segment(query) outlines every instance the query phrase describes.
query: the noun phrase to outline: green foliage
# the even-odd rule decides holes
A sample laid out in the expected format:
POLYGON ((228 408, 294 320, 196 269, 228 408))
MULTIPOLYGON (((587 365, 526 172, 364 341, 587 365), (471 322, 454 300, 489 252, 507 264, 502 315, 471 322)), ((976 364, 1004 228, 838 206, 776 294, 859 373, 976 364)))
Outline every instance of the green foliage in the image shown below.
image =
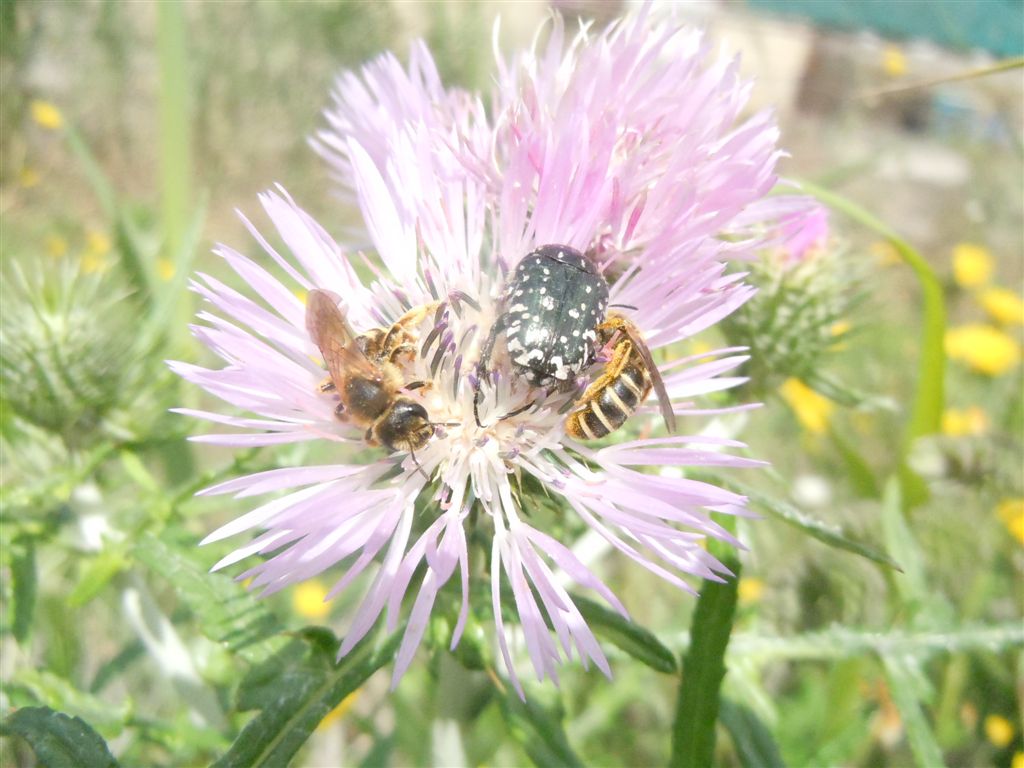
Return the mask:
POLYGON ((31 746, 38 760, 48 768, 115 768, 118 764, 111 754, 105 742, 85 721, 77 717, 72 717, 45 707, 26 707, 12 714, 3 723, 2 734, 15 734, 25 739, 31 746))
POLYGON ((726 673, 725 656, 734 621, 737 601, 737 587, 740 569, 738 560, 730 559, 724 563, 736 577, 723 581, 704 580, 690 630, 690 646, 682 660, 682 680, 679 690, 672 733, 672 753, 669 764, 675 768, 696 768, 712 764, 715 746, 715 732, 719 711, 719 691, 726 673))
POLYGON ((334 661, 340 644, 328 630, 312 628, 303 632, 275 655, 255 666, 239 687, 236 706, 241 711, 260 710, 241 732, 229 751, 214 764, 216 768, 233 768, 287 765, 323 718, 347 696, 351 695, 385 664, 392 660, 400 641, 401 634, 395 634, 377 648, 365 641, 339 662, 334 661))
POLYGON ((616 646, 635 659, 657 671, 669 674, 675 673, 677 669, 674 654, 657 637, 654 633, 633 621, 626 620, 619 614, 593 601, 578 595, 573 595, 573 599, 582 616, 598 638, 606 640, 616 646))

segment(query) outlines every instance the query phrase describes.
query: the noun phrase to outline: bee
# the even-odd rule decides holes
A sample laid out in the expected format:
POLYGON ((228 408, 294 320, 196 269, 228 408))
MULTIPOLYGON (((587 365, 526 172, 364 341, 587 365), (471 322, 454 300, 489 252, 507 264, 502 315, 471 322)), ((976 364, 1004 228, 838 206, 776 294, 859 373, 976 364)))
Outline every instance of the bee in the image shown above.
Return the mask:
POLYGON ((324 392, 335 390, 342 402, 337 412, 339 418, 366 429, 365 438, 370 445, 380 444, 392 451, 414 451, 424 447, 436 429, 423 405, 400 392, 425 386, 425 382, 406 383, 400 362, 402 357, 411 357, 416 353, 414 328, 438 305, 426 305, 412 309, 388 329, 378 328, 358 336, 329 292, 316 288, 308 293, 306 311, 306 326, 312 340, 320 350, 329 372, 329 380, 319 387, 324 392))
POLYGON ((657 395, 661 412, 669 432, 675 431, 675 415, 662 378, 648 348, 635 324, 619 313, 612 312, 596 327, 597 337, 601 348, 611 346, 611 356, 598 378, 591 382, 576 403, 580 407, 569 414, 564 422, 567 435, 579 440, 594 440, 606 436, 623 425, 650 393, 653 387, 657 395))

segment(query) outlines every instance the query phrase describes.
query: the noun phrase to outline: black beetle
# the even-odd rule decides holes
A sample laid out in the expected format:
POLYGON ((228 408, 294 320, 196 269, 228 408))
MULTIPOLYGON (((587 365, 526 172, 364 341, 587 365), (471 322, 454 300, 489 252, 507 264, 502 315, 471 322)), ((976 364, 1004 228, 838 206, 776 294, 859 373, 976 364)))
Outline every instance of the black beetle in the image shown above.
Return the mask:
POLYGON ((608 284, 591 260, 581 252, 569 246, 553 244, 538 247, 520 261, 509 278, 501 303, 500 313, 482 348, 479 369, 481 377, 487 373, 491 355, 498 336, 504 333, 513 371, 522 376, 533 386, 567 388, 595 359, 596 326, 604 319, 609 295, 608 284))

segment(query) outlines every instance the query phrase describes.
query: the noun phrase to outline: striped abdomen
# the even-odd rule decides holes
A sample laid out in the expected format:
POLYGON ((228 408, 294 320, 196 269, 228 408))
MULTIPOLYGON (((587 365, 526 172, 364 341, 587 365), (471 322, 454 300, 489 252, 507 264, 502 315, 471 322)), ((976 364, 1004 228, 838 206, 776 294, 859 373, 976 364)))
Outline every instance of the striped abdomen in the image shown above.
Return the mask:
POLYGON ((569 415, 565 423, 566 432, 575 439, 592 440, 601 438, 621 427, 650 393, 652 386, 650 377, 639 354, 634 352, 629 342, 623 342, 600 377, 591 383, 579 401, 582 407, 569 415))

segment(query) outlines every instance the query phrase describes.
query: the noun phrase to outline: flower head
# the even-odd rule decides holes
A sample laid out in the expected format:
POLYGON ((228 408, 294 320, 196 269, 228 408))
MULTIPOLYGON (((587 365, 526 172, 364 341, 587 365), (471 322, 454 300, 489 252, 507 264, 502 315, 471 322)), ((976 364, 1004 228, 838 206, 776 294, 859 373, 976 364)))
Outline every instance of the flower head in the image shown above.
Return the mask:
MULTIPOLYGON (((732 312, 751 295, 739 276, 726 274, 726 259, 747 258, 765 243, 771 220, 803 209, 800 199, 763 197, 775 182, 777 128, 767 112, 740 119, 749 89, 732 61, 710 61, 709 47, 697 32, 653 22, 645 11, 594 35, 586 27, 568 41, 560 18, 552 20, 546 43, 507 62, 499 55, 497 85, 489 113, 476 95, 443 88, 427 48, 414 44, 407 68, 389 54, 339 78, 326 129, 313 142, 362 214, 375 259, 341 246, 279 189, 260 199, 288 252, 281 253, 249 225, 278 274, 225 245, 216 250, 250 287, 246 294, 203 274, 194 287, 211 304, 194 333, 228 363, 222 370, 175 362, 178 373, 255 417, 182 411, 255 433, 204 435, 198 440, 231 445, 266 445, 319 439, 363 451, 367 438, 399 449, 375 451, 357 462, 279 469, 225 482, 204 492, 246 496, 288 490, 208 536, 211 541, 257 529, 262 532, 216 567, 263 555, 242 577, 270 592, 312 577, 339 563, 345 571, 328 594, 335 595, 365 572, 376 571, 341 646, 345 655, 385 613, 389 627, 397 627, 406 596, 413 602, 395 667, 396 681, 413 657, 442 588, 451 580, 462 596, 452 647, 467 624, 472 584, 488 581, 499 649, 515 685, 514 638, 523 644, 537 676, 557 678, 557 664, 575 655, 609 673, 607 660, 565 587, 570 582, 593 590, 625 616, 625 608, 582 558, 538 524, 539 494, 553 497, 565 515, 647 569, 688 590, 683 574, 718 579, 728 571, 700 545, 707 536, 734 541, 711 513, 743 514, 745 498, 675 472, 647 475, 638 468, 755 464, 723 452, 740 444, 710 437, 662 436, 599 446, 567 436, 565 420, 623 345, 621 332, 592 347, 578 374, 538 387, 522 375, 511 338, 509 276, 521 258, 548 244, 584 254, 609 291, 609 300, 655 352, 693 335, 732 312), (351 378, 367 380, 428 414, 427 439, 404 444, 365 413, 351 378), (295 290, 318 291, 306 308, 295 290), (471 550, 470 536, 487 541, 486 551, 471 550), (512 605, 522 631, 506 623, 512 605)), ((724 349, 715 359, 671 359, 660 366, 670 416, 698 413, 689 399, 741 381, 725 375, 745 359, 724 349)), ((658 412, 654 404, 638 406, 636 420, 658 412)))

